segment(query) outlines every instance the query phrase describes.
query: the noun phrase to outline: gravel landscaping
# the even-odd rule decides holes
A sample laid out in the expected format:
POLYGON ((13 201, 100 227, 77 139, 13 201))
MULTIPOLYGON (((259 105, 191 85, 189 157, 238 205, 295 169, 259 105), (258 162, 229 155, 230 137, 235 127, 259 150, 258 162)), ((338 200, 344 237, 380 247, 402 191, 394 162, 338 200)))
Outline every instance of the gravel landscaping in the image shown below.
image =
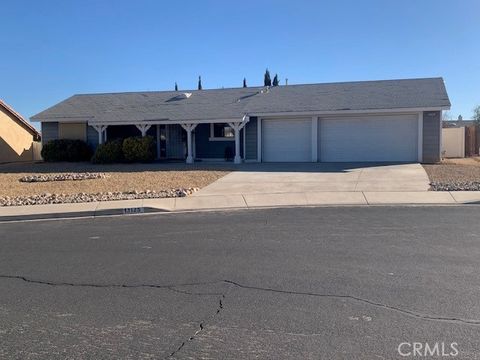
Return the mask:
POLYGON ((436 191, 480 191, 480 162, 478 158, 468 158, 464 159, 445 159, 441 164, 423 165, 423 166, 427 173, 431 182, 431 190, 436 191))
POLYGON ((38 195, 10 197, 0 197, 0 206, 12 206, 35 205, 71 203, 76 203, 119 200, 144 199, 183 197, 190 195, 198 190, 198 188, 190 188, 186 189, 173 189, 161 191, 149 191, 112 192, 92 194, 83 193, 77 194, 51 194, 47 193, 38 195))
POLYGON ((106 178, 110 176, 104 173, 66 173, 64 174, 50 174, 30 175, 24 176, 19 179, 20 182, 39 182, 60 181, 72 181, 85 180, 106 178))
POLYGON ((131 164, 97 165, 89 163, 26 163, 24 164, 6 164, 0 165, 0 206, 70 203, 117 200, 154 198, 177 197, 186 196, 222 177, 231 172, 227 164, 210 165, 206 166, 201 164, 189 165, 180 163, 164 164, 131 164))

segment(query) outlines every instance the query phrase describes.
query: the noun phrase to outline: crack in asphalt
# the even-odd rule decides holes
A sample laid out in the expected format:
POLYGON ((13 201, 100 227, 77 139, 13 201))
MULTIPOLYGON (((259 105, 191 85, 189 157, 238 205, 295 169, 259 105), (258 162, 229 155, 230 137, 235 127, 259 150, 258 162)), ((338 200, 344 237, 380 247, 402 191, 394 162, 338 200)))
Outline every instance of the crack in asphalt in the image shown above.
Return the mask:
POLYGON ((205 329, 205 327, 208 323, 209 322, 223 310, 223 304, 222 299, 225 299, 225 294, 222 294, 220 299, 219 300, 219 304, 217 308, 215 313, 211 315, 208 319, 203 321, 199 323, 199 329, 192 335, 186 340, 182 342, 178 348, 172 352, 167 356, 163 359, 168 359, 174 356, 180 351, 182 350, 187 343, 193 341, 198 334, 205 329))
POLYGON ((377 302, 363 298, 351 295, 334 294, 324 293, 303 292, 277 289, 245 285, 229 280, 223 280, 223 282, 230 284, 243 289, 247 289, 277 293, 295 295, 319 297, 327 298, 348 299, 385 309, 393 311, 419 319, 443 322, 451 322, 472 325, 480 325, 480 320, 472 319, 466 319, 451 317, 433 316, 410 310, 403 309, 398 307, 377 302))
POLYGON ((223 295, 220 293, 196 293, 185 291, 178 290, 177 287, 188 286, 196 286, 211 285, 218 284, 218 281, 204 282, 189 283, 171 284, 164 285, 150 284, 108 284, 86 283, 57 282, 48 281, 44 280, 37 280, 28 278, 24 276, 16 275, 0 275, 0 278, 7 279, 15 279, 25 281, 23 282, 52 286, 62 286, 81 287, 104 288, 147 288, 164 289, 173 291, 179 293, 194 295, 223 295))
MULTIPOLYGON (((106 284, 84 283, 56 282, 40 280, 30 279, 24 276, 16 275, 0 275, 0 278, 21 280, 25 282, 53 286, 91 287, 98 288, 147 288, 164 289, 180 293, 199 296, 215 295, 225 297, 224 293, 212 293, 190 292, 183 290, 179 290, 178 287, 211 285, 220 284, 228 284, 242 289, 253 290, 275 293, 326 298, 347 299, 384 309, 397 312, 407 316, 419 319, 433 321, 454 323, 479 326, 480 320, 474 319, 466 319, 455 317, 434 316, 378 302, 352 295, 327 293, 302 292, 298 291, 277 289, 266 287, 247 285, 231 280, 222 280, 174 284, 163 285, 151 284, 106 284)), ((216 313, 217 314, 224 308, 220 299, 220 305, 216 313)))
POLYGON ((171 286, 173 287, 167 287, 167 289, 171 290, 171 291, 183 294, 193 295, 204 296, 219 296, 223 295, 223 293, 213 292, 191 292, 183 290, 176 289, 176 286, 171 286))

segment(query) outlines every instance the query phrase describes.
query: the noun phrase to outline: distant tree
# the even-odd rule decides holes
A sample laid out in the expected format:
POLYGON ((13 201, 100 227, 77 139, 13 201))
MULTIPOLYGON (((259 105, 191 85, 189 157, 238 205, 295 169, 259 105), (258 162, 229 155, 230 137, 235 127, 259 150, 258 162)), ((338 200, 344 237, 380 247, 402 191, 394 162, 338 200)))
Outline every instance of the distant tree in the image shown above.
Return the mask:
POLYGON ((175 91, 178 91, 178 86, 176 81, 175 84, 175 91))
POLYGON ((201 76, 199 76, 198 81, 198 90, 202 90, 202 87, 201 76))
POLYGON ((473 118, 477 124, 480 124, 480 105, 479 105, 475 107, 473 111, 473 118))
POLYGON ((246 78, 244 78, 243 81, 243 87, 246 88, 247 87, 246 78))
POLYGON ((442 114, 442 119, 443 121, 447 121, 452 120, 452 116, 450 112, 451 111, 444 111, 442 114))
POLYGON ((273 81, 272 86, 277 86, 279 85, 278 74, 275 74, 273 81))
POLYGON ((270 86, 272 85, 270 75, 268 68, 267 68, 264 75, 264 86, 270 86))

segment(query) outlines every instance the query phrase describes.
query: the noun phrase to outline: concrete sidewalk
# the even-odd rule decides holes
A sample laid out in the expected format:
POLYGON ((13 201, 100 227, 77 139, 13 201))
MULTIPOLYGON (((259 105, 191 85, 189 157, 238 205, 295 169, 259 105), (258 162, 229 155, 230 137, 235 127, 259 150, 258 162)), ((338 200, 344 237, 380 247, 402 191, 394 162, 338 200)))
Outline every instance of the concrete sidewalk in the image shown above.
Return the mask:
POLYGON ((0 207, 0 221, 34 219, 81 217, 87 217, 155 212, 167 212, 205 210, 242 209, 272 207, 302 206, 369 205, 414 205, 430 204, 447 205, 480 203, 480 191, 436 192, 432 191, 410 192, 319 192, 279 193, 192 196, 183 198, 148 199, 70 204, 37 205, 29 206, 0 207))

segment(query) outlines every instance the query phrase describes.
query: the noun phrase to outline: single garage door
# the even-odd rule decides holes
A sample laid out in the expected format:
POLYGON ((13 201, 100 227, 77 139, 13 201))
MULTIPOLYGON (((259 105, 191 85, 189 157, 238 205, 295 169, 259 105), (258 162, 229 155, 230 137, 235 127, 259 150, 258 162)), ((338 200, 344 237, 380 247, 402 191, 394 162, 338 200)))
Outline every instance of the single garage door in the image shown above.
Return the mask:
POLYGON ((311 119, 285 119, 279 120, 275 119, 262 119, 262 161, 267 162, 310 162, 312 159, 311 142, 312 144, 311 125, 311 119))
POLYGON ((418 120, 417 115, 378 115, 376 116, 367 116, 336 118, 321 118, 319 125, 319 158, 325 162, 353 162, 396 161, 407 162, 418 161, 418 120))

